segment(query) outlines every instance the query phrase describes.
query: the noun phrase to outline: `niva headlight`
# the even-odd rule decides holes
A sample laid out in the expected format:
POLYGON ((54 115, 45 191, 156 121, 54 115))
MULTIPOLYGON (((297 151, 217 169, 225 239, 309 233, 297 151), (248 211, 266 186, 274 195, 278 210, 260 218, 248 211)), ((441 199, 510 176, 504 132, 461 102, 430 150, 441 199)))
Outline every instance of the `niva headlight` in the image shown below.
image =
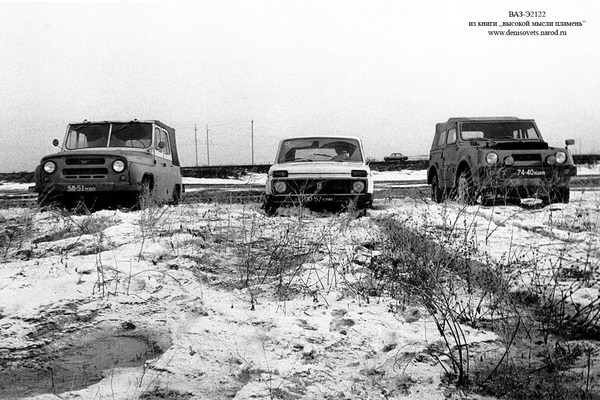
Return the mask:
POLYGON ((276 193, 281 194, 285 192, 287 188, 287 185, 285 181, 275 181, 273 184, 273 189, 276 193))

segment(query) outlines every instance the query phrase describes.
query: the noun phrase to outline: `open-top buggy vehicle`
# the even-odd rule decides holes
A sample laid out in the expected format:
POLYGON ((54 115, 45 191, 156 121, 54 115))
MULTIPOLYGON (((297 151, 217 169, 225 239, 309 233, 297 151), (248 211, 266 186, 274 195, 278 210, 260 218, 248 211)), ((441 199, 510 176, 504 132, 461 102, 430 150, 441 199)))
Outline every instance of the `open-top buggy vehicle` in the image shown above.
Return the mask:
POLYGON ((35 185, 32 190, 38 193, 38 202, 42 205, 58 203, 70 208, 82 202, 89 208, 108 204, 137 205, 149 199, 159 202, 178 204, 183 188, 174 129, 157 120, 107 121, 99 121, 93 122, 85 120, 82 122, 69 124, 62 145, 56 138, 53 145, 62 147, 59 152, 42 158, 40 165, 35 169, 35 185))
POLYGON ((450 118, 447 122, 437 123, 434 139, 431 147, 427 179, 431 187, 432 199, 439 203, 449 196, 456 196, 462 203, 473 204, 480 199, 483 204, 493 203, 498 200, 511 201, 527 198, 537 198, 546 203, 570 202, 570 178, 578 173, 568 146, 575 143, 572 139, 565 141, 566 148, 551 147, 544 140, 533 119, 520 119, 513 117, 498 117, 496 118, 450 118))
POLYGON ((317 136, 313 137, 299 137, 281 140, 277 154, 275 164, 270 167, 265 189, 266 194, 265 209, 267 214, 274 214, 280 205, 285 203, 304 206, 319 205, 347 205, 353 202, 360 208, 371 207, 373 199, 373 182, 370 169, 365 160, 363 147, 359 138, 349 137, 317 136))

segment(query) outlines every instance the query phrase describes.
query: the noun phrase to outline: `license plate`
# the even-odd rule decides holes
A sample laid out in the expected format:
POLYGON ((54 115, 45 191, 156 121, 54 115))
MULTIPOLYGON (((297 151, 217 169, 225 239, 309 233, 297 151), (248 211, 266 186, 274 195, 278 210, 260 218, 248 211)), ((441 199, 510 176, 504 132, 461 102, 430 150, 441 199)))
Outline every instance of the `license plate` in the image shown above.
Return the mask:
POLYGON ((517 170, 516 168, 516 173, 517 177, 541 177, 546 176, 546 171, 529 168, 529 169, 522 168, 518 168, 517 170))
POLYGON ((307 202, 333 202, 334 200, 334 198, 330 196, 318 196, 314 195, 312 196, 308 196, 306 199, 307 202))
POLYGON ((96 191, 96 187, 95 186, 85 185, 67 185, 66 190, 68 192, 92 192, 96 191))

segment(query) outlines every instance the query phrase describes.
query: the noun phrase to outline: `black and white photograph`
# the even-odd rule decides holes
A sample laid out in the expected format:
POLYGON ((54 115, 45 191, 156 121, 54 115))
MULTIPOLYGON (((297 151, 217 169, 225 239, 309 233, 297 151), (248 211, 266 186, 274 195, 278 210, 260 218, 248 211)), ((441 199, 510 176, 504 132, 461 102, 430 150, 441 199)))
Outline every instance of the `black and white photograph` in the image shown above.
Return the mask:
POLYGON ((0 3, 0 399, 37 400, 192 400, 600 399, 600 45, 600 3, 590 0, 503 0, 495 2, 476 0, 312 0, 68 1, 31 0, 0 3))

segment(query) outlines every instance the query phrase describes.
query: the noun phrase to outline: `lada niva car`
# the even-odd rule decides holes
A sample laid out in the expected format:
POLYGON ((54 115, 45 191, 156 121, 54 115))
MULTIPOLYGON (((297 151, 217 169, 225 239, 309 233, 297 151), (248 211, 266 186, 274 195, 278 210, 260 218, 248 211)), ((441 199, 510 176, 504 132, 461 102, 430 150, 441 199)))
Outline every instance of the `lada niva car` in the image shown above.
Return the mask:
POLYGON ((275 213, 279 206, 285 203, 304 206, 327 203, 347 205, 353 202, 360 208, 371 207, 373 199, 373 182, 370 169, 366 162, 363 147, 359 138, 347 137, 314 136, 316 137, 299 137, 281 140, 275 162, 269 169, 265 190, 266 194, 265 209, 266 213, 271 215, 275 213))
POLYGON ((114 203, 140 205, 140 202, 150 199, 157 202, 178 204, 183 188, 174 129, 157 120, 105 121, 85 121, 69 124, 62 145, 56 138, 53 145, 62 147, 59 152, 43 157, 40 164, 35 171, 35 185, 32 190, 38 193, 38 201, 41 205, 56 203, 71 207, 82 201, 88 206, 97 206, 107 203, 114 203))
POLYGON ((566 148, 551 147, 544 140, 533 119, 520 119, 513 117, 498 117, 496 118, 451 118, 446 122, 438 123, 431 148, 428 170, 428 182, 431 186, 431 198, 439 203, 449 196, 456 196, 458 200, 466 204, 475 204, 478 200, 485 204, 501 201, 519 201, 525 198, 537 198, 546 203, 569 202, 570 196, 570 179, 578 172, 568 146, 574 144, 573 139, 565 140, 566 148))

